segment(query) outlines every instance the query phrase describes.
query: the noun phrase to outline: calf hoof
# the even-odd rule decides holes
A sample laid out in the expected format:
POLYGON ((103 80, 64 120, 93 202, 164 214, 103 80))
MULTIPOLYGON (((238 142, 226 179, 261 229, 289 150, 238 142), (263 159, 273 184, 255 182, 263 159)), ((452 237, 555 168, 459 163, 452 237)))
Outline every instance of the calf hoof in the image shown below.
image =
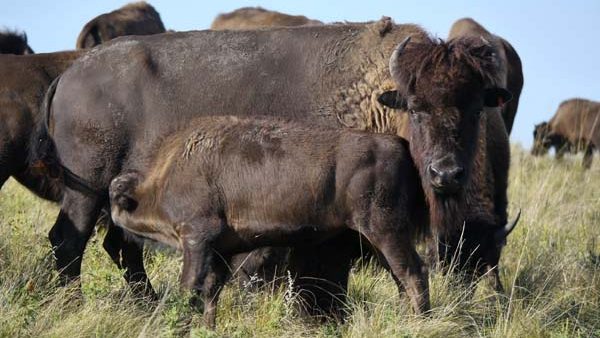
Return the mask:
POLYGON ((111 205, 116 206, 126 211, 130 212, 136 209, 138 204, 134 197, 134 193, 139 181, 139 174, 132 172, 118 176, 111 181, 109 192, 110 201, 111 205))

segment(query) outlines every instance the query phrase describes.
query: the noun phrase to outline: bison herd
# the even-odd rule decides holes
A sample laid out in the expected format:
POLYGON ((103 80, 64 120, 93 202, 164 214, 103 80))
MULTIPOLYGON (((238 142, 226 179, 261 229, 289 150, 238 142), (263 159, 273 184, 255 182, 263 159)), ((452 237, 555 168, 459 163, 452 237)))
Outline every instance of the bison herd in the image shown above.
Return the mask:
MULTIPOLYGON (((40 197, 59 203, 60 212, 49 236, 63 284, 79 280, 83 252, 99 219, 109 227, 103 245, 135 292, 150 299, 156 297, 143 265, 143 243, 130 234, 162 242, 183 251, 182 286, 193 291, 191 304, 203 309, 207 326, 214 328, 218 295, 233 271, 240 271, 243 278, 257 273, 271 280, 278 265, 290 271, 310 313, 342 319, 351 263, 365 254, 373 255, 391 274, 400 291, 408 294, 416 313, 425 314, 430 310, 427 264, 455 265, 466 283, 487 275, 498 292, 502 291, 498 268, 502 249, 520 214, 509 222, 507 191, 510 156, 509 139, 523 83, 521 60, 510 43, 469 18, 455 22, 446 41, 434 38, 418 25, 394 23, 388 16, 374 22, 332 24, 257 8, 245 8, 217 16, 210 31, 166 32, 157 10, 142 1, 99 16, 86 24, 77 40, 77 50, 33 55, 0 55, 0 185, 11 176, 40 197), (428 249, 424 261, 415 250, 419 243, 428 249)), ((554 146, 558 152, 585 150, 584 164, 589 167, 593 149, 600 146, 600 103, 577 99, 564 102, 550 122, 535 126, 533 154, 542 154, 554 146)), ((0 51, 5 54, 33 54, 24 34, 0 33, 0 51)))

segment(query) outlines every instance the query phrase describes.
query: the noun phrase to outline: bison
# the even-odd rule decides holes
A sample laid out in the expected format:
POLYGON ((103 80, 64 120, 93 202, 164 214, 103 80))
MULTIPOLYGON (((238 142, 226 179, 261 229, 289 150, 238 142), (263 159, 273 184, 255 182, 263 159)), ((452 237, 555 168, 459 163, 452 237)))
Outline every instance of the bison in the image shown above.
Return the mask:
POLYGON ((166 31, 159 14, 153 6, 143 1, 128 4, 114 11, 97 16, 86 24, 77 38, 76 47, 78 49, 90 48, 106 42, 119 36, 136 35, 144 35, 164 33, 166 31))
MULTIPOLYGON (((47 131, 41 124, 33 158, 46 158, 58 165, 67 186, 58 218, 49 237, 56 249, 57 266, 66 276, 75 277, 79 275, 82 254, 99 212, 106 202, 110 181, 125 169, 143 171, 161 139, 186 125, 194 117, 216 115, 279 115, 332 128, 350 128, 379 133, 400 134, 408 129, 412 155, 419 161, 428 161, 421 173, 427 180, 428 202, 439 206, 432 216, 433 224, 448 222, 455 226, 448 234, 461 234, 460 226, 466 218, 465 235, 475 254, 470 261, 471 251, 462 253, 464 266, 482 273, 496 266, 506 233, 506 188, 508 168, 508 137, 497 106, 509 99, 509 93, 497 86, 498 62, 493 46, 478 38, 463 38, 440 43, 416 25, 394 25, 388 17, 375 23, 300 27, 248 31, 206 31, 124 38, 91 51, 64 74, 57 84, 55 96, 49 99, 51 111, 47 131), (411 36, 405 53, 394 53, 392 77, 389 70, 390 56, 398 43, 411 36), (460 203, 444 203, 445 197, 458 195, 460 203)), ((323 278, 345 290, 350 265, 338 246, 325 243, 292 255, 290 262, 311 262, 295 268, 298 275, 323 278), (313 257, 316 253, 328 259, 326 267, 313 257)), ((333 306, 330 294, 339 290, 315 288, 316 302, 325 309, 333 306)), ((456 235, 440 234, 450 251, 459 247, 456 235)), ((298 288, 309 287, 314 279, 300 280, 298 288)))
POLYGON ((405 143, 397 136, 336 129, 328 129, 270 119, 242 119, 235 117, 205 117, 190 122, 190 127, 165 139, 155 152, 144 171, 126 171, 112 180, 109 191, 112 218, 119 225, 136 234, 165 243, 184 251, 181 284, 203 298, 206 325, 214 329, 218 297, 228 276, 228 263, 234 254, 265 246, 302 246, 313 243, 320 243, 348 229, 361 233, 380 253, 399 287, 408 290, 415 312, 422 313, 429 310, 428 278, 415 247, 415 238, 428 223, 420 217, 426 205, 421 196, 419 177, 405 143))
POLYGON ((543 122, 535 126, 533 134, 534 140, 534 144, 532 150, 532 154, 537 156, 546 154, 551 147, 555 148, 557 158, 561 158, 566 151, 577 152, 583 150, 584 152, 583 164, 584 168, 591 168, 593 153, 594 149, 600 149, 600 103, 584 99, 576 98, 564 101, 560 104, 558 110, 549 122, 543 122))
MULTIPOLYGON (((22 56, 0 55, 0 134, 0 181, 0 189, 6 181, 11 176, 21 184, 41 198, 55 202, 59 202, 62 197, 63 187, 61 183, 46 176, 39 174, 40 168, 30 164, 27 158, 27 153, 35 140, 31 138, 36 122, 43 120, 40 109, 45 93, 52 81, 65 71, 74 61, 85 54, 81 51, 66 51, 68 52, 47 53, 22 56)), ((125 277, 133 287, 138 294, 145 292, 152 294, 150 285, 143 267, 141 252, 134 241, 127 239, 119 228, 109 226, 107 236, 104 242, 105 247, 113 259, 120 267, 125 268, 125 277)))
POLYGON ((27 40, 27 36, 24 32, 19 34, 20 33, 9 31, 0 31, 0 54, 9 54, 20 55, 35 54, 28 44, 27 40))
POLYGON ((253 29, 271 27, 297 26, 310 25, 319 25, 323 24, 321 21, 308 19, 307 17, 300 15, 296 16, 264 9, 260 7, 243 7, 235 10, 229 13, 223 13, 218 15, 211 24, 211 29, 216 30, 236 30, 253 29))
POLYGON ((505 104, 502 110, 502 115, 507 132, 510 134, 518 108, 520 94, 524 83, 521 60, 517 52, 509 42, 501 37, 493 34, 488 31, 476 21, 470 18, 464 18, 456 21, 452 26, 449 33, 448 38, 451 39, 464 36, 482 37, 491 43, 496 48, 501 65, 502 72, 501 81, 512 94, 514 99, 505 104))

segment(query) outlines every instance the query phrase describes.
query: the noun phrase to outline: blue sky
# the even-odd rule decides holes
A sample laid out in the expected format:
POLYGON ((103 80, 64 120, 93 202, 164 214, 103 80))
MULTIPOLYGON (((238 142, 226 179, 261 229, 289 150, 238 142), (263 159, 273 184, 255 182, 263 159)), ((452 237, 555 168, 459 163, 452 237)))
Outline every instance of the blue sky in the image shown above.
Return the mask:
MULTIPOLYGON (((347 1, 329 0, 276 1, 198 1, 156 0, 150 2, 160 13, 166 27, 175 30, 207 29, 217 14, 245 6, 258 6, 293 14, 302 14, 325 22, 340 21, 366 21, 378 19, 383 15, 390 16, 398 23, 418 23, 438 37, 445 37, 452 23, 457 19, 468 16, 480 22, 490 31, 507 39, 513 44, 522 59, 525 79, 525 84, 511 139, 528 147, 532 144, 533 125, 552 116, 561 100, 573 97, 582 97, 600 101, 600 1, 525 1, 521 0, 483 1, 454 0, 450 1, 388 1, 380 0, 347 1)), ((85 23, 98 14, 110 11, 123 5, 128 1, 105 0, 101 1, 19 0, 2 0, 0 15, 0 26, 27 31, 31 47, 37 52, 49 52, 73 48, 78 34, 85 23)))

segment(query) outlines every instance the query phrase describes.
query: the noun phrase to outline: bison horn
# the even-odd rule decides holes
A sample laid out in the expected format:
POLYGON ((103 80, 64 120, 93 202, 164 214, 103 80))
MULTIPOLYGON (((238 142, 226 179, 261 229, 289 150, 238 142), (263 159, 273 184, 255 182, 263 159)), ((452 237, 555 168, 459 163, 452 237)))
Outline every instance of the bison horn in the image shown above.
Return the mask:
POLYGON ((489 46, 491 46, 491 43, 486 39, 482 36, 480 36, 480 38, 483 42, 485 44, 489 46))
POLYGON ((519 210, 516 217, 515 218, 512 222, 508 222, 505 226, 498 230, 497 235, 498 238, 505 238, 513 231, 519 220, 521 215, 521 209, 519 209, 519 210))
POLYGON ((411 36, 409 36, 399 44, 395 49, 392 54, 390 58, 389 65, 389 69, 391 74, 394 79, 400 78, 400 71, 398 63, 398 60, 407 44, 411 40, 411 36))

